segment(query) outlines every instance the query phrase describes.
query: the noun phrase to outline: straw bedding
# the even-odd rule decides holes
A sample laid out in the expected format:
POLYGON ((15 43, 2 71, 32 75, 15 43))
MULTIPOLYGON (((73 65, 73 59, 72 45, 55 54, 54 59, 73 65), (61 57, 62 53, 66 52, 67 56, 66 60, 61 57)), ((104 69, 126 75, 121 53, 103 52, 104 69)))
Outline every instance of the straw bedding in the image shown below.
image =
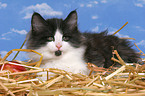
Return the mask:
MULTIPOLYGON (((88 76, 80 74, 75 74, 67 72, 66 71, 52 68, 47 68, 45 69, 39 68, 41 61, 43 57, 40 53, 35 52, 34 50, 22 49, 13 49, 12 51, 8 52, 6 56, 0 60, 0 65, 4 66, 5 64, 9 64, 22 66, 26 68, 27 70, 28 71, 15 72, 13 73, 9 71, 1 69, 0 74, 0 96, 10 95, 13 96, 46 96, 73 95, 101 95, 110 96, 114 95, 116 96, 120 95, 131 96, 131 95, 138 96, 143 96, 145 93, 145 85, 144 81, 145 77, 145 64, 141 65, 142 64, 125 64, 125 63, 121 58, 117 52, 117 50, 114 50, 114 55, 118 56, 118 60, 112 57, 112 60, 121 64, 122 65, 120 68, 114 67, 113 66, 107 69, 103 68, 100 68, 92 64, 88 63, 88 67, 90 70, 90 75, 88 76), (8 61, 6 61, 6 58, 14 51, 22 51, 33 52, 37 54, 41 55, 40 61, 32 63, 29 62, 15 61, 19 63, 15 63, 8 61), (47 81, 42 81, 42 79, 37 77, 43 77, 44 75, 47 79, 47 81), (37 76, 39 75, 35 74, 41 72, 47 72, 47 74, 48 75, 44 74, 37 76), (93 71, 97 72, 93 74, 92 73, 93 71)), ((145 63, 143 57, 141 63, 145 63)), ((143 55, 145 55, 142 51, 139 52, 143 55)))

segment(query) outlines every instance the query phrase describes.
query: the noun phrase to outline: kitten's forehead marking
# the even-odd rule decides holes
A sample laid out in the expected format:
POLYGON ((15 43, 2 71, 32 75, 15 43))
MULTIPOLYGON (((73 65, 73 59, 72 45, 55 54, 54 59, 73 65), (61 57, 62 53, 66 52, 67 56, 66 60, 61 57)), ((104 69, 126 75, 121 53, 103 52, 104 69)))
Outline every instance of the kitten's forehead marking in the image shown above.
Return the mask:
POLYGON ((62 36, 64 35, 62 35, 60 30, 58 28, 55 33, 55 37, 54 35, 55 41, 57 43, 61 43, 62 41, 62 36))

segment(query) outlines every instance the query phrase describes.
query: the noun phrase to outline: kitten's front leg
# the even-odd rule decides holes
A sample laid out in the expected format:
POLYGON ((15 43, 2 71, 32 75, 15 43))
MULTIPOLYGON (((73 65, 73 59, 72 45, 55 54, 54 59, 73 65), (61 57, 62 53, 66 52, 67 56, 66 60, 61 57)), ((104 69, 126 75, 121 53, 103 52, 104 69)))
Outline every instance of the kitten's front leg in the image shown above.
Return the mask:
POLYGON ((105 68, 109 68, 112 64, 113 66, 113 61, 112 63, 111 58, 107 58, 106 60, 105 58, 104 67, 105 68))
POLYGON ((104 61, 104 66, 102 67, 107 68, 108 68, 113 65, 113 61, 111 60, 112 56, 112 52, 108 52, 104 55, 105 63, 104 61))

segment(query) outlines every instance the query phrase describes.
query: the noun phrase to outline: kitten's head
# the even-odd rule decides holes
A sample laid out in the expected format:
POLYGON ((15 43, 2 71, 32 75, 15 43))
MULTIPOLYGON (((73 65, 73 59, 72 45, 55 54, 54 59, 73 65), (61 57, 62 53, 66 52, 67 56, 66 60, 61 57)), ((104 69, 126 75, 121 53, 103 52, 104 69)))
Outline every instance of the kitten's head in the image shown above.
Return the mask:
POLYGON ((82 40, 81 42, 82 38, 81 34, 78 30, 77 25, 77 13, 76 11, 72 11, 64 20, 62 19, 52 18, 54 19, 49 19, 45 20, 40 14, 35 12, 32 16, 31 25, 31 31, 29 32, 27 38, 28 36, 27 48, 30 49, 38 50, 42 48, 44 48, 41 50, 43 50, 50 53, 56 55, 54 56, 59 56, 68 51, 71 51, 71 48, 79 48, 81 46, 82 40))

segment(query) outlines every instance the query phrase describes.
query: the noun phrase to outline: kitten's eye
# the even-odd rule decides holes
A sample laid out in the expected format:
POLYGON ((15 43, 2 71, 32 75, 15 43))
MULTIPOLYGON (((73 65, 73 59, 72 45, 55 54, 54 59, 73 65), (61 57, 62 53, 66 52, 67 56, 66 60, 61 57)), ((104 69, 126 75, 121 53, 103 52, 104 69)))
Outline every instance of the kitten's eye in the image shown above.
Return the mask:
POLYGON ((62 37, 63 41, 69 41, 70 39, 70 37, 68 36, 64 36, 62 37))
POLYGON ((54 41, 54 37, 48 37, 48 41, 54 41))

